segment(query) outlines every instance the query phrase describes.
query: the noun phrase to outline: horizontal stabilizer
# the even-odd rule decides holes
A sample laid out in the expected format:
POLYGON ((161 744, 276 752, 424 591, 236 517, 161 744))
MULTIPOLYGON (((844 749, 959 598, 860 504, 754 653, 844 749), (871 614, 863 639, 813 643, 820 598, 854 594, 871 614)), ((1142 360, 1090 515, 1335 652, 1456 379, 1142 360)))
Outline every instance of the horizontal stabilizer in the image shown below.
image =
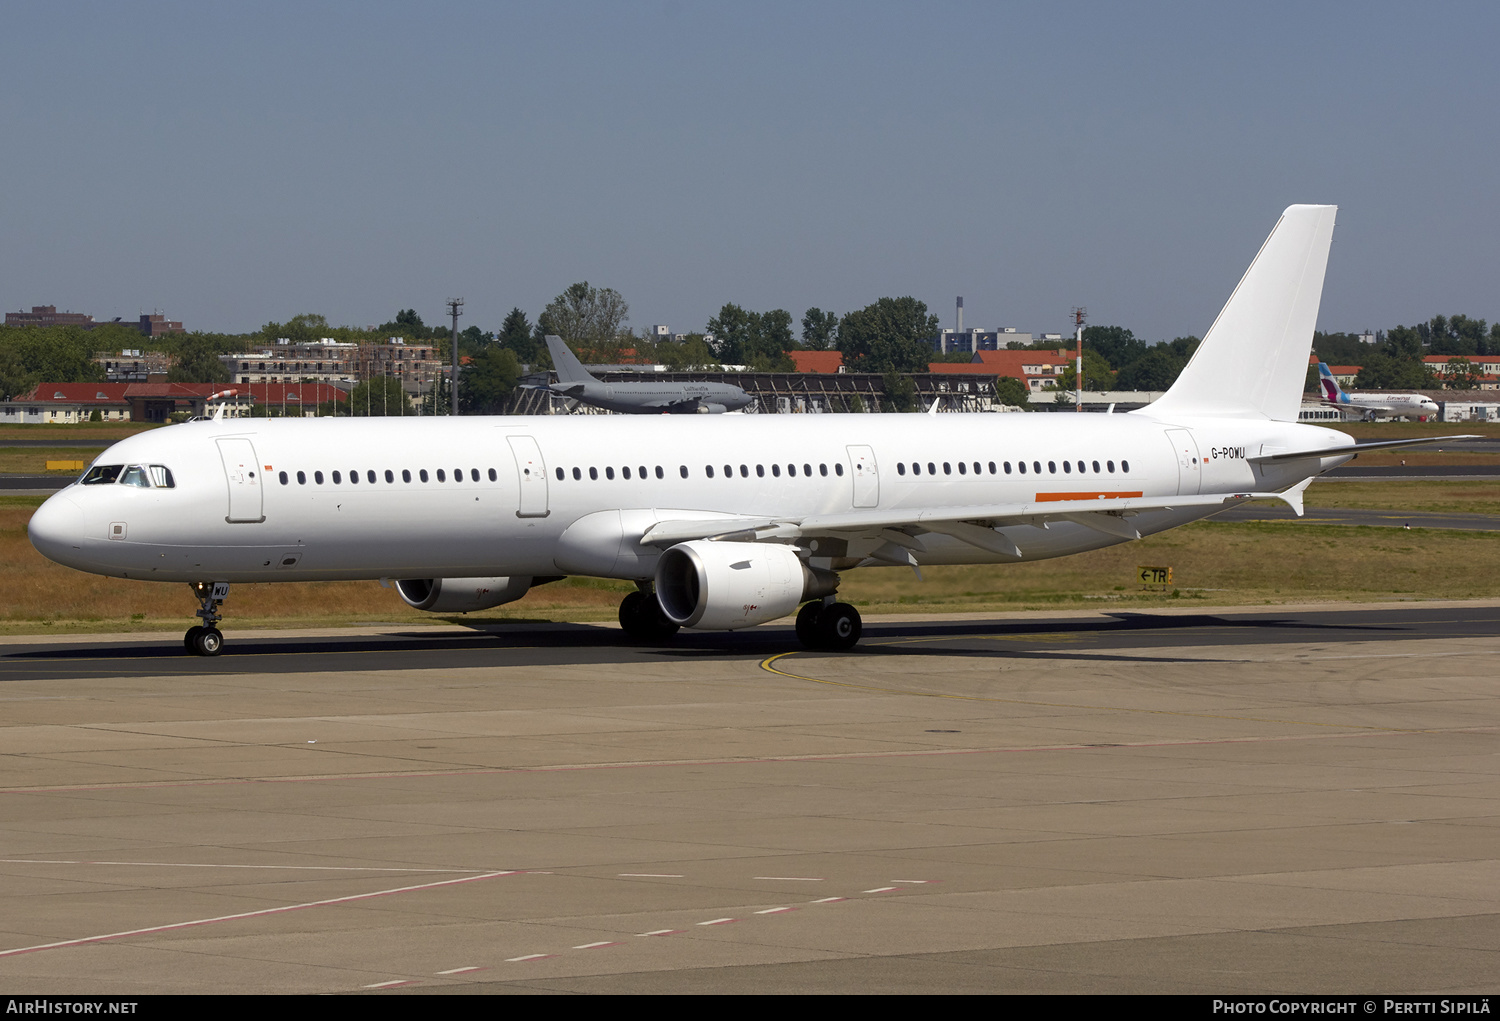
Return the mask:
POLYGON ((1454 435, 1441 437, 1360 442, 1351 445, 1307 451, 1285 452, 1255 456, 1245 459, 1252 463, 1279 462, 1356 455, 1362 452, 1381 449, 1387 449, 1439 442, 1479 439, 1479 435, 1454 435))

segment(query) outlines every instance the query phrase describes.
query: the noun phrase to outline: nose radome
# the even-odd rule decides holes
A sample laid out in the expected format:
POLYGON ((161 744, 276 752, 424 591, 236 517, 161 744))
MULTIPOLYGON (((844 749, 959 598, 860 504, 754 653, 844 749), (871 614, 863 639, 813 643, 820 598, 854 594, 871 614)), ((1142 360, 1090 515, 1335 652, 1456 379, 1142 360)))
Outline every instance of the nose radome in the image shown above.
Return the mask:
POLYGON ((67 495, 57 494, 48 499, 33 514, 28 524, 29 538, 35 548, 50 560, 65 564, 76 558, 84 539, 84 513, 67 495))

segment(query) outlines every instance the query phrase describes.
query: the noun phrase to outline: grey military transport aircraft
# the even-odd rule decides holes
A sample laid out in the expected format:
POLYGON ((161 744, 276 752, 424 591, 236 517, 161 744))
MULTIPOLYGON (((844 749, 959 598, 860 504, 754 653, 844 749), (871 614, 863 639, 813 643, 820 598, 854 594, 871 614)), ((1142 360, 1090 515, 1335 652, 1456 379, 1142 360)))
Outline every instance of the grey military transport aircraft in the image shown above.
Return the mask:
POLYGON ((755 399, 738 387, 729 384, 700 382, 604 382, 590 374, 561 337, 549 335, 545 338, 559 381, 546 387, 554 393, 615 412, 643 414, 680 413, 720 413, 742 409, 755 399))

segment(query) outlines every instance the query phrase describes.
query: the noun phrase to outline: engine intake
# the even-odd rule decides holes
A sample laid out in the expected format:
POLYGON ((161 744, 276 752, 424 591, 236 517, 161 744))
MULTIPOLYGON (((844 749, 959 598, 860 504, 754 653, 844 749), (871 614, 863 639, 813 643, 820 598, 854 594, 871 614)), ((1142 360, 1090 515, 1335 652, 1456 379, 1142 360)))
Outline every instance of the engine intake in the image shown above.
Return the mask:
POLYGON ((517 600, 526 594, 534 580, 529 577, 488 577, 480 578, 409 579, 396 581, 395 586, 401 598, 409 605, 417 609, 437 613, 465 613, 489 608, 517 600))
POLYGON ((786 545, 699 540, 675 545, 660 555, 655 576, 656 597, 666 617, 680 626, 704 630, 731 630, 758 625, 792 613, 802 601, 834 593, 839 579, 835 573, 806 567, 793 549, 786 545))

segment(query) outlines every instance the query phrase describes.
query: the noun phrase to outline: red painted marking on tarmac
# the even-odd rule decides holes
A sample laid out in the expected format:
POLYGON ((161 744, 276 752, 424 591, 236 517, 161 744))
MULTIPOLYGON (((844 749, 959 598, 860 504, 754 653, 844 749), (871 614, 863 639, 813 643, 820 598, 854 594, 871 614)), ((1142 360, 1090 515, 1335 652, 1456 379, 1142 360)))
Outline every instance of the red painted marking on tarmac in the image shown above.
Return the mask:
POLYGON ((421 891, 516 874, 510 870, 442 881, 323 900, 282 906, 252 911, 106 934, 0 951, 0 958, 52 949, 90 944, 142 935, 171 931, 212 924, 267 916, 305 909, 349 903, 391 895, 421 891))

